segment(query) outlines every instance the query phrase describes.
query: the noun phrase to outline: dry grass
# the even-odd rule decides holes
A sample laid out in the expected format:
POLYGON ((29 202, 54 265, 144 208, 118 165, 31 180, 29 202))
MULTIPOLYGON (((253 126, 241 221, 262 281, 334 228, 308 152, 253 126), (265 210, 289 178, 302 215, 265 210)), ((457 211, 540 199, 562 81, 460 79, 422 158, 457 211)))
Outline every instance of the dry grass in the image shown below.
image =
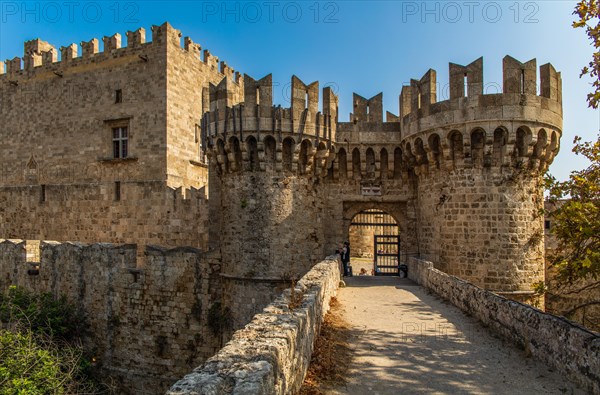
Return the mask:
POLYGON ((351 333, 348 323, 344 321, 341 315, 341 306, 334 296, 330 303, 330 310, 326 315, 322 324, 320 333, 316 340, 310 365, 304 382, 299 393, 301 395, 322 395, 326 394, 328 388, 345 384, 347 371, 352 357, 349 345, 351 338, 351 333))

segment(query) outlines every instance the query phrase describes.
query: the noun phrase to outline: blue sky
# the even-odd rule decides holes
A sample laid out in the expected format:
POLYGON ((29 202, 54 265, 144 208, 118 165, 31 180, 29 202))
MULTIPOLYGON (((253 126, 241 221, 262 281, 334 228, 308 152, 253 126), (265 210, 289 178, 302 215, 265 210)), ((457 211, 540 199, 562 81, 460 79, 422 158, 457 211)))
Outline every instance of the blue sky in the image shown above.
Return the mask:
POLYGON ((58 47, 120 32, 124 38, 126 31, 144 27, 150 40, 150 26, 167 21, 237 70, 257 78, 273 72, 275 101, 287 107, 286 85, 294 73, 306 83, 317 80, 336 89, 340 97, 340 119, 346 121, 351 110, 352 91, 368 98, 383 91, 385 109, 398 115, 398 96, 402 86, 412 78, 420 78, 430 67, 438 71, 438 100, 447 99, 448 61, 466 65, 480 56, 484 56, 484 78, 489 94, 501 88, 502 58, 508 54, 522 61, 537 58, 538 66, 550 61, 562 74, 564 122, 561 152, 550 169, 560 179, 566 178, 571 170, 584 167, 586 162, 571 153, 573 136, 579 135, 589 140, 594 139, 600 128, 600 113, 587 108, 586 95, 590 88, 590 80, 579 79, 580 68, 591 60, 592 48, 583 30, 572 28, 574 1, 267 1, 232 2, 214 1, 80 1, 36 2, 0 1, 0 60, 22 56, 24 41, 38 37, 58 47))

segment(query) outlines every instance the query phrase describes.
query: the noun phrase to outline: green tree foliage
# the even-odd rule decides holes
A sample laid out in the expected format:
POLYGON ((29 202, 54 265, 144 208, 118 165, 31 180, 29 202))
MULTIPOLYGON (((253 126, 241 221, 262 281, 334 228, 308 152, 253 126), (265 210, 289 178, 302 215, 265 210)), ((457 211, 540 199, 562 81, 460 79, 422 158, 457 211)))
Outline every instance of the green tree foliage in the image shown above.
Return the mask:
POLYGON ((30 331, 0 330, 0 395, 13 395, 62 394, 70 392, 70 388, 76 381, 75 372, 79 356, 73 347, 63 347, 59 348, 51 341, 43 341, 40 335, 35 335, 30 331))
MULTIPOLYGON (((555 210, 551 213, 554 222, 552 231, 557 238, 558 248, 555 254, 551 258, 551 262, 557 270, 559 282, 569 284, 579 280, 597 280, 600 276, 600 135, 595 142, 586 142, 579 137, 575 137, 573 152, 589 160, 590 165, 583 170, 573 171, 567 181, 559 182, 551 176, 547 176, 547 186, 550 192, 550 199, 556 201, 567 198, 569 199, 557 205, 555 210)), ((593 59, 582 71, 581 76, 588 75, 594 79, 593 92, 588 95, 588 102, 590 107, 597 109, 600 101, 600 52, 600 9, 598 0, 582 0, 577 4, 574 13, 579 19, 572 23, 574 28, 584 28, 594 47, 593 59)))
POLYGON ((600 156, 600 141, 593 143, 576 141, 574 151, 585 156, 593 162, 585 170, 573 171, 568 181, 560 182, 550 179, 550 199, 556 201, 556 209, 550 213, 553 223, 551 231, 557 239, 558 247, 553 255, 549 257, 552 264, 557 271, 557 279, 560 283, 571 284, 580 280, 599 280, 600 274, 600 157, 594 160, 591 156, 600 156), (567 197, 571 198, 563 201, 559 200, 567 197))
POLYGON ((593 90, 588 96, 588 102, 590 107, 597 108, 600 103, 600 24, 599 20, 600 14, 600 4, 598 0, 582 0, 577 5, 574 13, 580 19, 573 22, 573 28, 584 28, 588 37, 592 42, 594 49, 592 59, 587 66, 582 69, 581 76, 589 75, 593 80, 592 84, 593 90))
MULTIPOLYGON (((553 223, 551 231, 556 238, 558 244, 556 250, 548 259, 557 276, 558 292, 562 295, 578 296, 585 292, 596 297, 580 299, 578 303, 567 311, 562 313, 568 316, 583 308, 600 304, 600 293, 594 291, 600 288, 600 133, 594 141, 585 141, 580 137, 575 137, 573 152, 586 158, 589 162, 589 166, 581 170, 573 171, 568 180, 560 182, 548 174, 546 180, 551 202, 555 203, 554 209, 549 213, 553 223)), ((573 23, 573 27, 585 29, 587 36, 591 40, 594 51, 590 63, 582 69, 580 77, 588 76, 592 78, 592 92, 586 97, 590 108, 598 109, 600 102, 600 0, 582 0, 576 5, 574 13, 578 19, 573 23)))
POLYGON ((79 393, 95 394, 99 388, 88 379, 90 365, 78 340, 85 326, 85 321, 72 304, 67 301, 65 297, 56 298, 50 293, 38 295, 18 287, 11 286, 4 294, 0 294, 0 395, 74 394, 79 393))
POLYGON ((11 286, 6 294, 0 294, 0 322, 18 324, 22 327, 26 327, 36 334, 42 334, 54 338, 68 341, 80 337, 85 326, 85 321, 82 315, 78 314, 74 306, 67 301, 65 297, 56 298, 50 293, 45 293, 40 295, 29 292, 22 288, 11 286))

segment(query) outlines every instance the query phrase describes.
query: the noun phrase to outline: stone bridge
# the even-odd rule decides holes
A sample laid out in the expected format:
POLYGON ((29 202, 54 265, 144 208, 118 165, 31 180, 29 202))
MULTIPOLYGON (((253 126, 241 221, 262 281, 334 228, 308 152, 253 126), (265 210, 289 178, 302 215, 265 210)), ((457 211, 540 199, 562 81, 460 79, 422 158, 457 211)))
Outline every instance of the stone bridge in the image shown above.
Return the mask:
POLYGON ((339 297, 354 323, 364 324, 364 332, 354 345, 356 362, 347 374, 352 376, 346 388, 331 389, 332 394, 361 394, 375 391, 380 394, 413 393, 565 393, 600 393, 600 336, 565 319, 547 314, 528 305, 509 300, 433 268, 432 262, 409 258, 409 280, 370 277, 352 278, 348 283, 357 282, 358 287, 338 290, 339 262, 333 257, 315 266, 297 285, 295 293, 303 295, 302 305, 290 309, 290 289, 286 292, 243 328, 235 333, 232 340, 212 358, 172 386, 167 395, 219 394, 294 394, 300 388, 311 357, 312 345, 331 296, 339 291, 339 297), (442 312, 453 317, 453 325, 438 315, 442 312), (369 285, 376 288, 377 295, 364 291, 369 285), (427 295, 432 291, 437 297, 427 295))

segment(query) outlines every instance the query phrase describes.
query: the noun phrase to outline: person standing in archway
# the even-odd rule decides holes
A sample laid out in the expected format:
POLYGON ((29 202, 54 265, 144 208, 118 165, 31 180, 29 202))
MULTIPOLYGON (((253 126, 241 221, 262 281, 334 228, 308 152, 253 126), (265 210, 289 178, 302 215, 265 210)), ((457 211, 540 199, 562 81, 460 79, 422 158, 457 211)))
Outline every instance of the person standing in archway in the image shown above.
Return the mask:
POLYGON ((344 276, 350 276, 349 269, 350 255, 350 251, 349 242, 345 241, 347 242, 344 242, 344 245, 341 252, 341 258, 344 270, 344 276))

